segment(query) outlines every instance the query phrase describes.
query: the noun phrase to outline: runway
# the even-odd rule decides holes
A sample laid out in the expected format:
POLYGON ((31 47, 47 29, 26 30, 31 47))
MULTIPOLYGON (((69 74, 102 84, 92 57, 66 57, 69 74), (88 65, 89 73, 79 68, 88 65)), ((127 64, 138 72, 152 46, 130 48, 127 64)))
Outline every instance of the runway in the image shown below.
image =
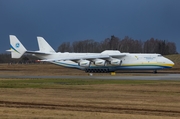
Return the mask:
POLYGON ((95 79, 99 80, 97 79, 102 80, 180 80, 180 74, 168 74, 156 75, 156 74, 151 76, 145 75, 147 76, 118 76, 120 75, 116 76, 109 76, 111 75, 107 76, 71 76, 73 75, 69 76, 14 76, 4 75, 0 75, 0 78, 6 78, 21 79, 95 79))

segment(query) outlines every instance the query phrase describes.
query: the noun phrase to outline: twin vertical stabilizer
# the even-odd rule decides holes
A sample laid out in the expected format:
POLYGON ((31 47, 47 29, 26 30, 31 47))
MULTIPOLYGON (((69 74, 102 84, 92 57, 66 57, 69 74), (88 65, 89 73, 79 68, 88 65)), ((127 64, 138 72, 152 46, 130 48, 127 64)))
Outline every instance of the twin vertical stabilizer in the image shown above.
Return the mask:
POLYGON ((11 52, 11 57, 14 58, 20 58, 27 50, 26 49, 22 44, 17 38, 16 36, 12 35, 8 36, 10 37, 10 50, 6 50, 10 52, 11 52))
POLYGON ((54 49, 47 43, 45 39, 41 37, 37 37, 38 44, 39 48, 39 51, 27 51, 25 47, 23 45, 18 39, 16 36, 12 35, 9 36, 10 40, 10 50, 6 50, 9 52, 11 52, 11 57, 14 58, 20 58, 24 53, 37 54, 48 54, 55 53, 54 49))
POLYGON ((40 52, 53 53, 55 53, 54 49, 49 45, 43 37, 37 37, 37 38, 39 49, 40 52))

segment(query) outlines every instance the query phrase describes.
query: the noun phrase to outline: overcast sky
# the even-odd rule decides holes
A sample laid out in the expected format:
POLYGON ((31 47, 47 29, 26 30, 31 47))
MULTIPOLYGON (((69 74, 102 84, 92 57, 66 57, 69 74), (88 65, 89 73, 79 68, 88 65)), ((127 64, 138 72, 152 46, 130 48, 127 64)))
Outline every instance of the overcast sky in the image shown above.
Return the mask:
POLYGON ((145 41, 151 38, 166 40, 177 43, 176 44, 178 52, 180 52, 180 0, 0 0, 0 53, 5 52, 6 49, 9 49, 9 34, 16 35, 28 50, 38 50, 37 40, 36 37, 39 36, 43 36, 56 51, 58 47, 62 42, 71 41, 77 41, 81 40, 92 39, 96 41, 101 41, 114 35, 122 39, 126 36, 128 36, 134 39, 137 39, 145 41))

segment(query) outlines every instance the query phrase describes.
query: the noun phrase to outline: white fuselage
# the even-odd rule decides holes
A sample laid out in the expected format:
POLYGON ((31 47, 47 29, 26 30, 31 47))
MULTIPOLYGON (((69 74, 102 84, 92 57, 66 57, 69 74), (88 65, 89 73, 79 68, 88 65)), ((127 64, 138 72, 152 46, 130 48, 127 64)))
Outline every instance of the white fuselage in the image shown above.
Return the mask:
MULTIPOLYGON (((88 67, 80 66, 78 63, 78 62, 70 60, 61 60, 49 61, 52 63, 63 66, 68 67, 80 69, 82 70, 95 72, 96 71, 106 71, 125 70, 157 70, 161 69, 172 68, 174 64, 172 61, 166 58, 159 54, 138 54, 124 53, 120 53, 125 55, 126 56, 115 58, 121 60, 121 64, 117 65, 114 65, 110 64, 108 59, 105 60, 109 62, 107 62, 106 65, 100 66, 96 66, 98 65, 94 64, 94 61, 91 61, 90 65, 88 67)), ((59 57, 63 58, 74 57, 82 56, 86 57, 90 55, 96 55, 101 53, 53 53, 50 55, 40 55, 36 54, 35 56, 36 56, 41 59, 58 59, 59 57)))

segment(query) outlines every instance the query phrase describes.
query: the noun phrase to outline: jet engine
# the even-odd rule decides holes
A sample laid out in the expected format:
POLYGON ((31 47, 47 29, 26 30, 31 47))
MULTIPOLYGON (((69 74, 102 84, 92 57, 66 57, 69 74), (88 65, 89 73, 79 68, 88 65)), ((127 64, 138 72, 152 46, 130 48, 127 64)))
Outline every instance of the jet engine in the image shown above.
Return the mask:
POLYGON ((110 61, 110 64, 116 66, 118 66, 122 64, 122 60, 116 59, 114 59, 110 61))
POLYGON ((96 59, 94 62, 95 65, 98 66, 105 66, 106 65, 106 61, 101 59, 96 59))
POLYGON ((85 67, 89 67, 90 65, 90 61, 86 60, 80 60, 78 63, 79 66, 85 67))

